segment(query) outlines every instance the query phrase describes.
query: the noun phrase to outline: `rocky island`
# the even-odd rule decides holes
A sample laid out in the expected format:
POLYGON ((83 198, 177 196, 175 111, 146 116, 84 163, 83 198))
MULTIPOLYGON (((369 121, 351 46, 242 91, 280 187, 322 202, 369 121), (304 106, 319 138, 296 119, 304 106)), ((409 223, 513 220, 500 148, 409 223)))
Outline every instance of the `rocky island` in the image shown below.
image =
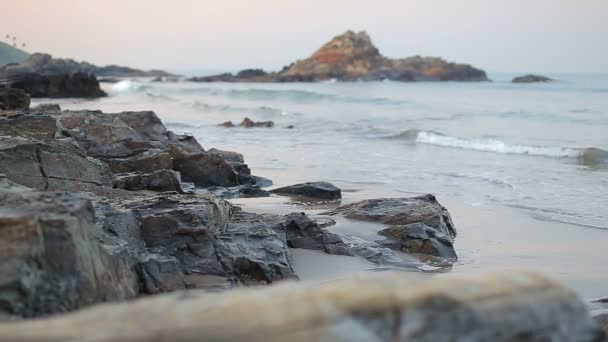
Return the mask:
POLYGON ((373 44, 368 34, 364 31, 356 33, 352 31, 348 31, 343 34, 335 37, 319 49, 311 56, 305 59, 297 61, 277 72, 267 73, 260 69, 247 69, 234 74, 223 74, 211 76, 190 78, 191 81, 202 82, 315 82, 333 79, 340 81, 369 81, 388 80, 409 82, 420 81, 489 81, 484 71, 467 64, 460 64, 448 62, 440 58, 415 56, 401 59, 391 59, 383 56, 373 44))
POLYGON ((512 83, 542 83, 551 82, 554 80, 550 78, 542 75, 528 74, 527 75, 519 76, 512 79, 512 83))

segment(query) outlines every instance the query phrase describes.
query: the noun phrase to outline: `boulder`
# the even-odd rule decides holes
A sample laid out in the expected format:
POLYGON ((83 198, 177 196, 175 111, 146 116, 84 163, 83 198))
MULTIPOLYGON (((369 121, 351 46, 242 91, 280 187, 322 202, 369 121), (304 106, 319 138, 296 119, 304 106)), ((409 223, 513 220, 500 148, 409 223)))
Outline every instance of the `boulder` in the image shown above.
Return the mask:
POLYGON ((60 193, 48 193, 26 192, 17 194, 0 193, 0 272, 2 276, 0 282, 0 317, 5 319, 36 317, 73 310, 98 302, 112 300, 122 300, 134 297, 133 285, 119 276, 119 272, 114 266, 94 235, 95 227, 93 209, 89 201, 60 193))
POLYGON ((428 255, 440 257, 446 259, 458 259, 453 246, 452 240, 447 236, 436 230, 427 226, 423 223, 413 223, 414 224, 392 226, 377 233, 388 238, 383 241, 379 241, 380 244, 389 248, 406 253, 412 253, 428 255))
POLYGON ((160 191, 158 192, 174 191, 180 193, 184 193, 184 190, 181 185, 181 176, 176 172, 171 170, 163 169, 147 174, 138 173, 118 174, 114 180, 114 188, 118 188, 132 191, 143 190, 160 191))
POLYGON ((102 97, 107 95, 100 87, 96 77, 92 74, 82 72, 53 74, 48 75, 32 72, 29 73, 17 74, 4 79, 0 82, 6 87, 21 89, 30 94, 32 98, 70 98, 74 97, 89 98, 95 98, 102 97))
POLYGON ((541 83, 550 82, 554 81, 550 78, 545 76, 540 75, 528 74, 527 75, 519 76, 512 79, 512 83, 541 83))
POLYGON ((215 154, 220 156, 226 160, 228 162, 244 163, 244 159, 243 155, 237 152, 220 150, 213 148, 207 151, 208 154, 215 154))
MULTIPOLYGON (((270 128, 274 126, 274 122, 272 121, 254 121, 247 117, 242 120, 242 121, 238 126, 242 127, 247 128, 261 127, 270 128)), ((228 128, 236 127, 236 125, 231 121, 227 121, 218 125, 221 126, 228 128)))
POLYGON ((175 170, 179 171, 184 181, 191 182, 202 187, 217 186, 228 187, 238 185, 238 174, 228 162, 218 154, 212 154, 202 152, 198 153, 192 153, 188 155, 182 160, 175 162, 175 170))
POLYGON ((597 167, 608 166, 608 151, 597 148, 586 148, 581 153, 578 158, 579 163, 591 167, 597 167))
POLYGON ((140 299, 130 303, 101 305, 88 310, 47 320, 37 320, 0 324, 0 336, 9 341, 49 342, 54 341, 78 342, 200 341, 422 341, 562 341, 585 342, 597 341, 601 336, 596 324, 589 315, 583 302, 571 291, 542 276, 527 272, 506 273, 463 278, 451 277, 436 277, 425 279, 402 273, 380 273, 326 282, 320 284, 288 283, 270 287, 235 290, 229 293, 211 294, 201 291, 178 292, 140 299))
POLYGON ((269 192, 282 195, 295 195, 315 199, 334 200, 341 199, 341 190, 328 182, 308 182, 274 189, 269 192))
POLYGON ((60 137, 60 133, 57 124, 56 119, 48 115, 30 115, 18 114, 7 117, 0 117, 0 135, 6 136, 21 137, 44 141, 53 140, 60 137))
POLYGON ((173 167, 173 161, 169 153, 158 150, 151 149, 132 157, 107 159, 103 158, 108 164, 113 173, 127 173, 131 172, 152 173, 159 170, 171 170, 173 167))
POLYGON ((388 225, 406 225, 414 223, 422 223, 453 240, 456 235, 456 231, 450 215, 446 208, 439 204, 434 195, 428 195, 406 198, 390 198, 372 199, 345 205, 326 213, 330 215, 342 214, 345 218, 382 223, 388 225))
POLYGON ((0 110, 25 110, 29 109, 30 103, 30 95, 22 89, 6 88, 0 88, 0 110))

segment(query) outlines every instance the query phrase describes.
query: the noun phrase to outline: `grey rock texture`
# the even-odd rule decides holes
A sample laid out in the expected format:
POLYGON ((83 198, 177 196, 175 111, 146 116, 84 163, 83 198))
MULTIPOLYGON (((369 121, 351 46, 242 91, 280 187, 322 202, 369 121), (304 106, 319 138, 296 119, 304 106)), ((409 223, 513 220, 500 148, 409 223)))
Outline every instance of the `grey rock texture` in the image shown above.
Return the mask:
POLYGON ((265 288, 244 289, 222 294, 211 294, 199 291, 180 292, 142 299, 131 303, 104 305, 49 320, 27 321, 0 325, 0 336, 7 340, 19 342, 88 341, 102 342, 117 341, 131 342, 232 341, 428 341, 436 342, 451 341, 527 341, 586 342, 597 341, 601 334, 580 299, 572 292, 539 275, 520 272, 465 279, 447 277, 424 280, 402 274, 379 274, 312 285, 291 283, 265 288))
POLYGON ((341 190, 329 182, 309 182, 278 188, 269 191, 276 194, 301 196, 314 199, 336 200, 341 198, 341 190))
POLYGON ((26 110, 29 108, 31 99, 30 100, 30 95, 21 89, 7 88, 0 88, 0 110, 26 110))

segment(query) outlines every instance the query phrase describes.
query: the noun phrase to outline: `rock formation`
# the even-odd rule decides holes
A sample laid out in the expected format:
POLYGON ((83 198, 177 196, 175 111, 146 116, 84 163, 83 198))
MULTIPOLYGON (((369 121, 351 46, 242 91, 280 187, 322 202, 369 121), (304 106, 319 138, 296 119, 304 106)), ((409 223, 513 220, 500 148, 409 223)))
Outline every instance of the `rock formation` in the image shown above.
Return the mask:
POLYGON ((302 196, 312 199, 333 200, 341 199, 341 190, 329 182, 308 182, 305 183, 282 187, 271 190, 272 193, 283 195, 302 196))
POLYGON ((380 54, 379 50, 373 45, 370 38, 366 32, 358 32, 348 31, 343 34, 335 37, 315 52, 312 56, 294 63, 275 73, 266 73, 258 69, 241 71, 235 75, 227 74, 205 77, 197 77, 189 80, 203 82, 314 82, 332 79, 340 81, 354 81, 361 80, 366 81, 389 80, 410 82, 415 81, 488 81, 486 73, 469 65, 452 63, 439 58, 417 56, 401 59, 390 59, 380 54))
POLYGON ((516 77, 512 79, 512 83, 540 83, 551 82, 554 80, 550 78, 545 76, 540 75, 528 74, 527 75, 521 76, 516 77))
POLYGON ((25 110, 29 109, 31 98, 30 100, 30 95, 23 90, 19 89, 8 88, 4 89, 0 88, 0 110, 25 110))

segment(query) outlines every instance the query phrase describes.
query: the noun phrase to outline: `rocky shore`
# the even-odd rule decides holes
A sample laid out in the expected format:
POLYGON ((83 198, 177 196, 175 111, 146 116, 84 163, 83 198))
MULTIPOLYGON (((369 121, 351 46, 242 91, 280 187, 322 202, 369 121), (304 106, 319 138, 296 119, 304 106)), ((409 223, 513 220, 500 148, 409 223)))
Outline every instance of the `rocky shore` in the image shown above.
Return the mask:
POLYGON ((340 81, 369 81, 388 80, 408 82, 421 81, 489 81, 485 72, 467 64, 460 64, 448 62, 440 58, 415 56, 401 59, 391 59, 381 55, 379 51, 373 44, 368 34, 364 31, 356 33, 352 31, 348 31, 343 34, 335 37, 315 52, 312 56, 295 62, 285 67, 281 71, 268 73, 260 69, 247 69, 234 74, 227 73, 218 75, 191 78, 190 81, 201 82, 315 82, 333 79, 340 81))
POLYGON ((403 273, 373 275, 319 285, 291 284, 249 289, 239 289, 297 279, 291 248, 362 258, 378 266, 421 274, 431 269, 447 270, 457 259, 455 225, 447 209, 432 195, 403 198, 372 199, 340 205, 317 216, 298 212, 285 215, 250 213, 230 203, 227 198, 284 195, 340 201, 341 190, 326 182, 302 183, 269 191, 270 180, 254 176, 240 153, 203 148, 194 137, 169 132, 155 113, 149 111, 110 113, 95 111, 66 111, 53 104, 29 109, 29 102, 7 101, 8 94, 1 101, 20 104, 0 113, 0 320, 12 321, 85 310, 48 319, 0 324, 0 341, 158 341, 225 340, 372 340, 383 341, 406 340, 435 341, 465 339, 473 341, 512 340, 598 341, 603 336, 578 297, 568 290, 540 276, 524 273, 485 277, 478 280, 419 279, 403 273), (385 225, 374 240, 332 232, 335 220, 343 218, 385 225), (99 304, 138 299, 130 303, 99 304))

